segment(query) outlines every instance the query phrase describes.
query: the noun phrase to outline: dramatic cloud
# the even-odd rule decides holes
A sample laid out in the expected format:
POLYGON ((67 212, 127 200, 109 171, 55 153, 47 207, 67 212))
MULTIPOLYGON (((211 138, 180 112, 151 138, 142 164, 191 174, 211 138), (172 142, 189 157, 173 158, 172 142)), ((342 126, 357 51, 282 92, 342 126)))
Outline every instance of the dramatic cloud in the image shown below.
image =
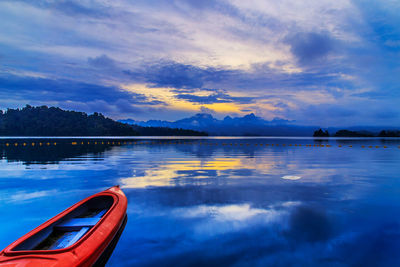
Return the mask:
POLYGON ((7 105, 8 99, 11 95, 14 100, 18 100, 22 102, 45 105, 46 104, 54 104, 69 108, 77 108, 89 112, 96 110, 100 112, 115 114, 116 113, 130 113, 133 115, 138 112, 142 112, 146 107, 165 104, 163 102, 149 99, 142 94, 129 93, 116 87, 99 85, 79 82, 75 82, 70 80, 53 80, 44 78, 9 76, 0 76, 0 96, 2 105, 7 105))
POLYGON ((305 64, 319 60, 325 59, 328 54, 333 48, 333 42, 330 37, 326 34, 312 33, 297 33, 287 38, 287 42, 290 44, 292 54, 298 59, 300 63, 305 64))
POLYGON ((400 52, 399 5, 396 1, 318 1, 296 2, 285 0, 279 2, 255 0, 194 1, 190 0, 117 1, 84 0, 48 1, 5 0, 0 2, 0 14, 3 22, 0 26, 0 94, 7 98, 0 102, 0 108, 23 106, 28 103, 51 104, 90 111, 104 111, 114 118, 155 119, 178 119, 202 110, 213 110, 216 117, 252 112, 267 119, 279 117, 307 124, 354 125, 358 124, 399 125, 400 78, 399 73, 400 52))
POLYGON ((234 97, 230 96, 227 94, 219 92, 220 93, 215 93, 210 95, 204 96, 200 96, 192 94, 178 94, 176 97, 179 99, 184 99, 190 102, 193 102, 203 104, 224 103, 233 103, 231 102, 240 103, 249 103, 253 102, 254 98, 248 97, 234 97))

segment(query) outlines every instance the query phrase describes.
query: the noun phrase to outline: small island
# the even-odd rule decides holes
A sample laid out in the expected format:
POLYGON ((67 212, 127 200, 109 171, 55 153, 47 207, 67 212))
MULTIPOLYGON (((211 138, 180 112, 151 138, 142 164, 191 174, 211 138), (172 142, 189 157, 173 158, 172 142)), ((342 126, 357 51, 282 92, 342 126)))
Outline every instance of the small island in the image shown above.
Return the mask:
POLYGON ((344 130, 340 130, 335 133, 334 137, 374 137, 376 136, 372 133, 367 131, 356 131, 344 130))
POLYGON ((400 131, 398 130, 382 130, 379 134, 378 136, 381 137, 400 137, 400 131))
POLYGON ((56 107, 49 107, 45 106, 35 107, 28 105, 21 109, 8 109, 4 112, 0 109, 0 136, 206 136, 208 133, 191 130, 179 129, 164 127, 143 127, 136 125, 130 125, 116 121, 106 117, 100 113, 95 112, 90 115, 83 112, 69 111, 56 107))
MULTIPOLYGON (((368 131, 363 130, 359 131, 354 131, 346 130, 342 129, 344 130, 339 130, 331 137, 400 137, 400 131, 398 130, 383 130, 379 132, 379 134, 368 131)), ((329 130, 324 130, 321 129, 314 131, 313 137, 329 137, 331 136, 328 131, 329 130)))
POLYGON ((328 131, 327 130, 323 131, 324 130, 320 129, 316 131, 315 131, 313 135, 313 137, 328 137, 330 136, 328 131))

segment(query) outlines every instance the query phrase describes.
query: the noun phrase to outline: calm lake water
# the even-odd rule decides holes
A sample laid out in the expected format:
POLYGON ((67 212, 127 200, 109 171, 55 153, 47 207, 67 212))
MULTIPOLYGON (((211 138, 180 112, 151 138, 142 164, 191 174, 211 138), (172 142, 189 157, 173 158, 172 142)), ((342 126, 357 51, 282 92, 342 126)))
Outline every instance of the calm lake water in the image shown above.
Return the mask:
POLYGON ((231 139, 212 139, 114 140, 89 139, 81 140, 44 140, 34 139, 0 140, 0 249, 81 199, 117 184, 121 186, 128 198, 128 223, 107 266, 400 266, 400 141, 371 139, 347 140, 328 140, 269 138, 231 139))

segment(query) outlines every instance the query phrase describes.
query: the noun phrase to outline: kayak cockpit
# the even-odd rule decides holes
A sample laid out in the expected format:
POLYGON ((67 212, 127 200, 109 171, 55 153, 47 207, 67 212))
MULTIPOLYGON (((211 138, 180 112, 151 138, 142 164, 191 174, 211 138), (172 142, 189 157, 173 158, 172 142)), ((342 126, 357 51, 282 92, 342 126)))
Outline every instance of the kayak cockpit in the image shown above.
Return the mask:
POLYGON ((25 240, 16 246, 12 251, 39 250, 53 250, 66 248, 74 244, 82 238, 92 227, 96 225, 108 210, 110 209, 114 202, 113 196, 98 196, 90 199, 55 222, 25 240))

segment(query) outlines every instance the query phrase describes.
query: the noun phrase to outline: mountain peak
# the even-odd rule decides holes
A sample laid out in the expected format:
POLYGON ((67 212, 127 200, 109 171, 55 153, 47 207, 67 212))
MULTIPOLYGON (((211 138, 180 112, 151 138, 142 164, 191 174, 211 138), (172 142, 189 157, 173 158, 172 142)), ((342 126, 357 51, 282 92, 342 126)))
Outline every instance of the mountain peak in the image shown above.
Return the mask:
POLYGON ((223 119, 225 121, 232 120, 232 116, 231 118, 229 115, 227 116, 223 119))
POLYGON ((242 118, 244 119, 249 120, 255 120, 259 118, 257 117, 256 117, 254 113, 251 113, 246 115, 242 118))
POLYGON ((211 114, 205 113, 199 113, 193 116, 194 118, 205 119, 214 119, 214 118, 211 114))

